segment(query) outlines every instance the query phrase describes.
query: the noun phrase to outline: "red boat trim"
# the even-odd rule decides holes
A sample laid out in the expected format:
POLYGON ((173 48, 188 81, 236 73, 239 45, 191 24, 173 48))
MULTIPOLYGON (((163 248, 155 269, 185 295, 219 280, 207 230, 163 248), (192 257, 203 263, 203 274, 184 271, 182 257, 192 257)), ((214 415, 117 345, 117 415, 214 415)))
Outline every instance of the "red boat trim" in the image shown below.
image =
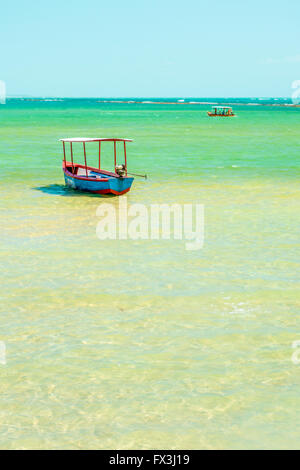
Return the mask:
POLYGON ((121 195, 126 193, 131 189, 129 188, 128 188, 124 190, 119 192, 116 191, 111 189, 108 189, 96 191, 88 191, 95 194, 108 194, 121 195))
POLYGON ((75 175, 68 171, 67 169, 63 168, 64 173, 68 176, 74 179, 89 181, 98 182, 107 182, 110 180, 107 178, 103 178, 100 180, 98 180, 94 178, 84 177, 75 175))
MULTIPOLYGON (((75 179, 91 181, 96 182, 106 182, 110 180, 108 178, 104 178, 100 180, 97 180, 94 178, 75 175, 67 170, 66 166, 71 166, 73 165, 69 162, 64 162, 63 160, 63 170, 66 175, 70 177, 75 179)), ((97 172, 99 171, 99 169, 92 167, 81 165, 79 164, 75 164, 74 167, 75 168, 77 167, 85 169, 86 168, 89 170, 97 172)), ((104 175, 111 176, 117 178, 121 178, 118 174, 106 171, 107 170, 100 170, 104 175)), ((130 178, 126 176, 121 179, 123 179, 130 178)))

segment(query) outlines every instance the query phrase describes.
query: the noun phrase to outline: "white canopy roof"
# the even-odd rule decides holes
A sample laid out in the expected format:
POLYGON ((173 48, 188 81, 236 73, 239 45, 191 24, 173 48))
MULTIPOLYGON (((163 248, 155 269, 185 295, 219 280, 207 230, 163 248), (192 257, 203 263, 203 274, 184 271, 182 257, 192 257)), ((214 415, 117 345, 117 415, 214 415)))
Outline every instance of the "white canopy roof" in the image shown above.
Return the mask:
POLYGON ((121 138, 89 138, 81 137, 77 137, 75 138, 66 138, 60 139, 60 141, 65 142, 91 142, 110 141, 117 141, 128 142, 132 142, 132 140, 131 139, 121 138))

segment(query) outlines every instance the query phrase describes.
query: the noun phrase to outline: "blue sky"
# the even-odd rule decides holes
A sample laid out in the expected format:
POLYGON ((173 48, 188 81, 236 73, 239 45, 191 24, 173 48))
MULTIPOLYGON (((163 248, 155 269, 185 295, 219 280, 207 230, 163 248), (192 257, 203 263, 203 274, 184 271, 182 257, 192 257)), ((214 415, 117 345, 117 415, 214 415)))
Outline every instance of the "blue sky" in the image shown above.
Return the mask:
POLYGON ((5 79, 8 95, 99 97, 127 97, 132 96, 155 97, 206 97, 291 96, 291 83, 300 78, 300 51, 299 32, 300 0, 251 0, 213 0, 150 0, 87 0, 59 1, 11 0, 2 3, 0 10, 0 81, 5 79))

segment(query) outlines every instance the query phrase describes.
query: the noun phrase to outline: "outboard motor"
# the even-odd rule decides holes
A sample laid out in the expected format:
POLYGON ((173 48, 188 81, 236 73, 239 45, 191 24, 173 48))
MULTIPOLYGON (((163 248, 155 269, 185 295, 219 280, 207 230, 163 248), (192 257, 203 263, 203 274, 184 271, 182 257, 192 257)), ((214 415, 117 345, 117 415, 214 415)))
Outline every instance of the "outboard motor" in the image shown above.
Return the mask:
POLYGON ((124 164, 120 165, 116 165, 115 170, 118 175, 122 178, 126 175, 126 169, 124 164))

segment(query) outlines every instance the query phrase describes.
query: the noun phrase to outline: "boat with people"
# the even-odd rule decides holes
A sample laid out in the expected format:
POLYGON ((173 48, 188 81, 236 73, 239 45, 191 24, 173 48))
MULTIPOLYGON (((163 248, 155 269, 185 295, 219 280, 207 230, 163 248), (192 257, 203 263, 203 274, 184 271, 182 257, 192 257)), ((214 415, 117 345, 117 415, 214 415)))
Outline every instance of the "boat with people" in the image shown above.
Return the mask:
POLYGON ((213 117, 230 117, 235 116, 231 107, 221 106, 213 106, 211 112, 207 112, 208 116, 213 117))
POLYGON ((86 191, 97 194, 102 194, 121 195, 127 193, 130 189, 134 179, 133 177, 128 176, 127 169, 127 165, 126 144, 133 141, 131 139, 117 138, 67 138, 59 140, 63 143, 63 160, 62 167, 66 185, 74 189, 82 191, 86 191), (113 142, 114 152, 114 172, 101 169, 101 145, 108 142, 113 142), (94 142, 97 143, 98 168, 87 165, 87 159, 86 144, 94 142), (81 143, 83 147, 84 164, 74 162, 73 144, 81 143), (121 143, 123 150, 124 163, 120 164, 117 163, 117 143, 121 143), (70 144, 70 160, 67 160, 67 153, 66 144, 70 144))

